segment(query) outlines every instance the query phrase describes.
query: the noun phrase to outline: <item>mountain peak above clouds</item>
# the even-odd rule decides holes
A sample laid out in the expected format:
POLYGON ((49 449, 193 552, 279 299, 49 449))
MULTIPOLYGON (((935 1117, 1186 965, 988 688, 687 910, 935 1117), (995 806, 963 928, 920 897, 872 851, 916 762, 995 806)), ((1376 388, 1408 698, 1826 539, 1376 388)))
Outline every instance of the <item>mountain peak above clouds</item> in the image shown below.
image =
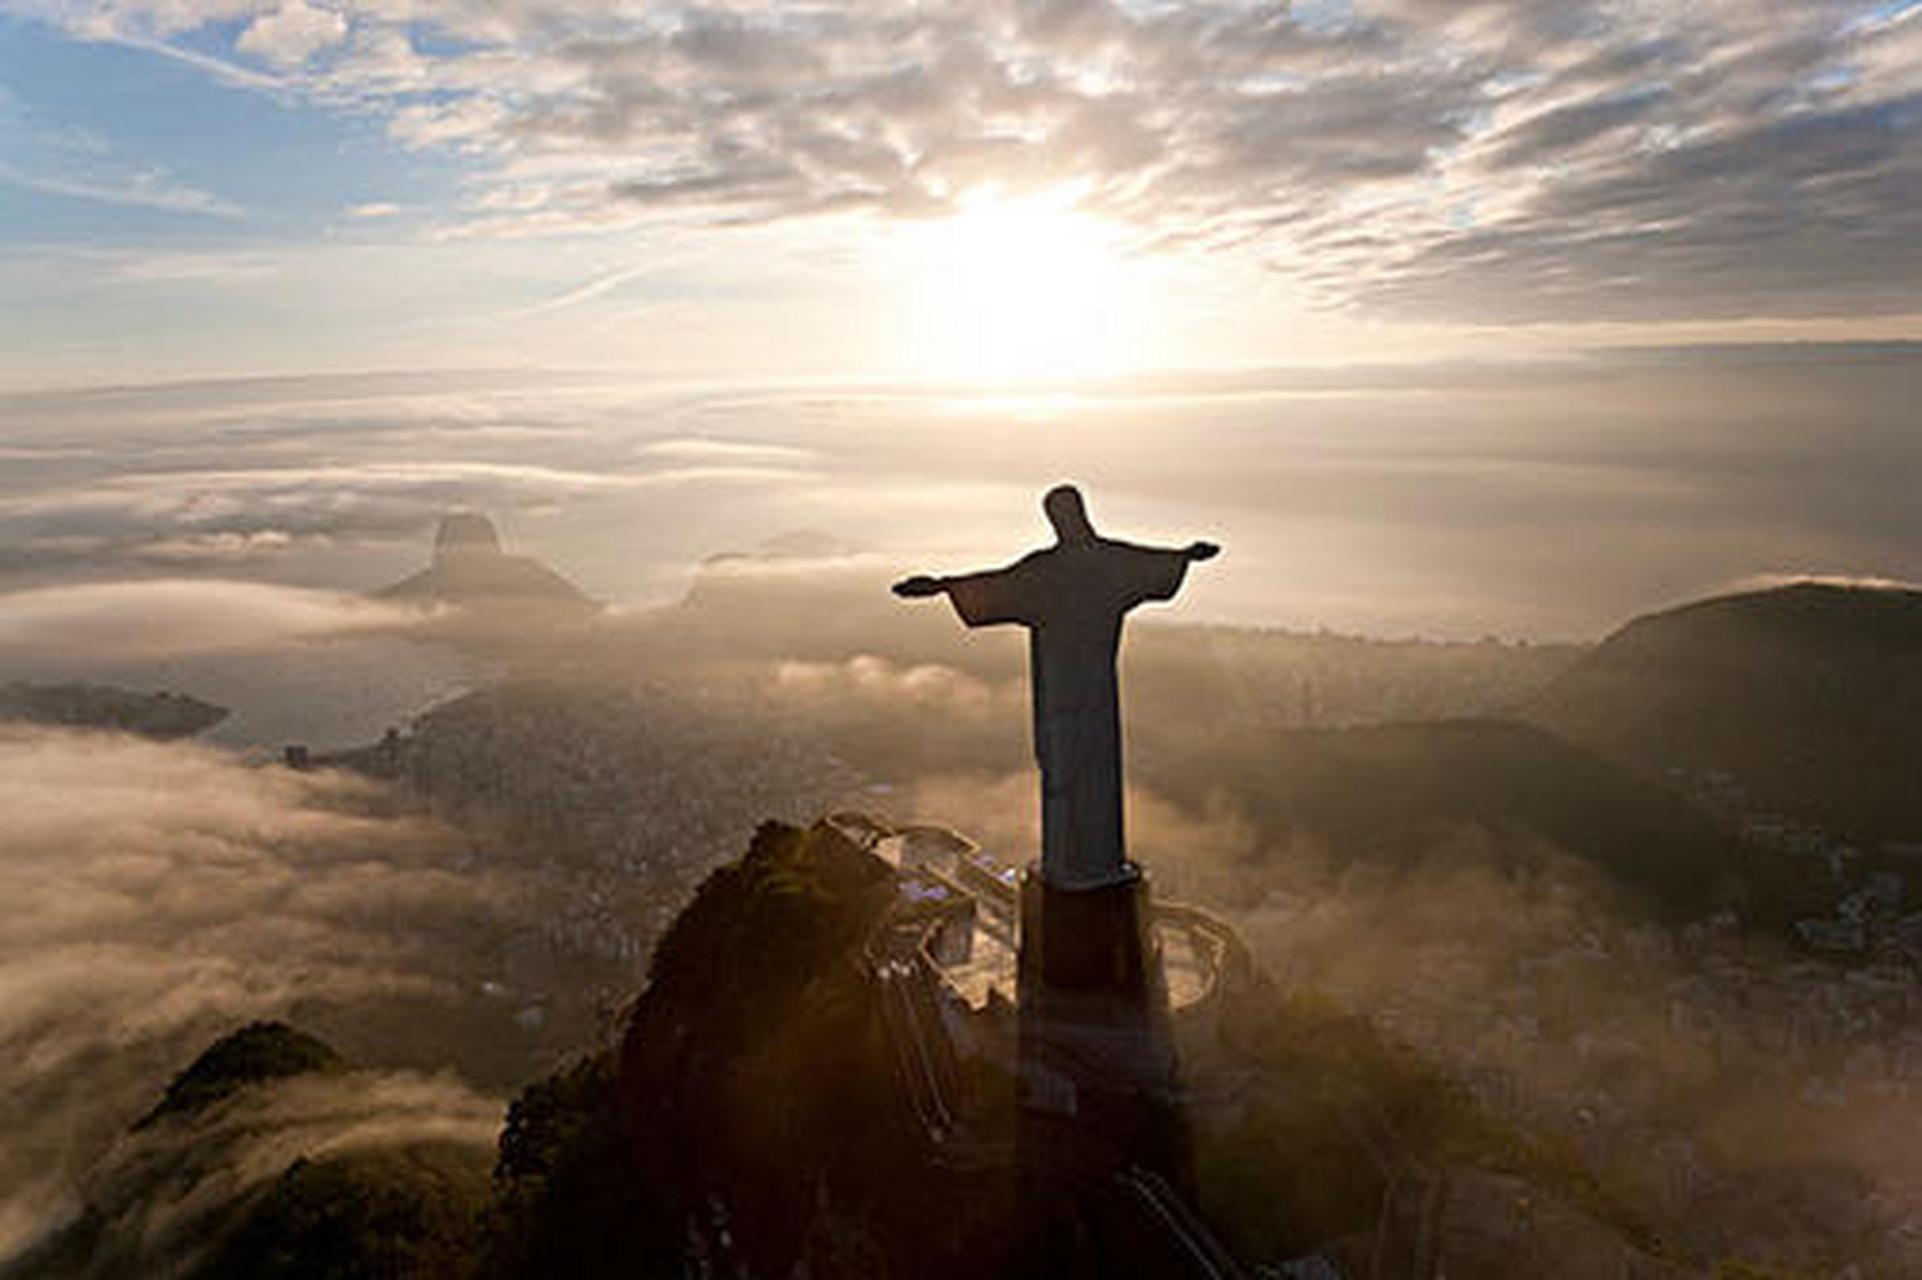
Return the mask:
POLYGON ((382 599, 462 606, 521 605, 558 606, 575 612, 592 608, 595 602, 565 577, 534 558, 506 553, 494 523, 486 516, 470 512, 455 512, 443 517, 437 529, 431 566, 376 593, 382 599))

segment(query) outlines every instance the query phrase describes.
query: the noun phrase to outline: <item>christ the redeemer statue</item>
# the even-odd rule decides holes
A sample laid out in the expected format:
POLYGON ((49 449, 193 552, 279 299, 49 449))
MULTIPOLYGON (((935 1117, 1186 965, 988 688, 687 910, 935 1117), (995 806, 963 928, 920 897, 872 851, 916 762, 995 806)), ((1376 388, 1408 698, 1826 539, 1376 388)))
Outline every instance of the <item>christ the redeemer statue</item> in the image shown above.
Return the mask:
POLYGON ((1190 562, 1212 559, 1220 548, 1199 540, 1182 550, 1144 547, 1099 536, 1090 524, 1081 495, 1074 487, 1062 484, 1045 495, 1044 510, 1057 535, 1057 545, 1028 554, 1007 568, 953 577, 914 576, 893 585, 894 593, 907 598, 947 594, 960 618, 971 627, 1017 623, 1029 629, 1035 755, 1042 775, 1043 843, 1042 878, 1056 888, 1083 889, 1120 882, 1129 876, 1124 844, 1121 748, 1116 661, 1124 615, 1139 604, 1173 598, 1190 562))

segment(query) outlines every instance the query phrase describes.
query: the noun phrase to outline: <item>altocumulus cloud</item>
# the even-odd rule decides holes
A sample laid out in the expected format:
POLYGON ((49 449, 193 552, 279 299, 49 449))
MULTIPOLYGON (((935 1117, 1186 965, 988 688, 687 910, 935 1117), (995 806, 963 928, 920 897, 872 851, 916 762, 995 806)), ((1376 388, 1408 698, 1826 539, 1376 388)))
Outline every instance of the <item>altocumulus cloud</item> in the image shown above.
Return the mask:
MULTIPOLYGON (((417 819, 378 816, 363 785, 338 776, 248 769, 213 751, 94 735, 0 729, 0 899, 0 1117, 0 1258, 15 1251, 75 1209, 76 1180, 157 1097, 162 1084, 215 1036, 248 1019, 294 1014, 305 1022, 392 1001, 441 1001, 453 979, 435 949, 498 918, 510 896, 500 878, 452 865, 461 845, 451 831, 417 819)), ((499 1109, 455 1081, 403 1075, 361 1076, 347 1090, 323 1085, 278 1095, 224 1121, 233 1157, 174 1191, 196 1202, 279 1172, 274 1156, 420 1136, 487 1141, 499 1109)), ((172 1211, 166 1197, 114 1193, 129 1169, 109 1164, 95 1206, 152 1214, 172 1211)))
POLYGON ((452 233, 544 232, 659 217, 755 222, 849 210, 910 217, 946 211, 970 188, 1073 184, 1084 205, 1138 227, 1144 240, 1238 246, 1287 271, 1327 302, 1497 320, 1860 313, 1910 311, 1922 245, 1922 14, 1915 5, 1797 0, 1771 5, 1645 0, 1619 5, 1381 0, 1294 7, 1237 3, 1143 5, 1114 0, 991 0, 987 3, 666 4, 635 10, 534 0, 454 0, 422 11, 375 4, 289 6, 233 35, 225 0, 104 0, 60 19, 77 35, 142 42, 229 41, 226 59, 194 56, 229 82, 338 109, 376 111, 401 145, 462 152, 479 171, 471 202, 442 228, 452 233))

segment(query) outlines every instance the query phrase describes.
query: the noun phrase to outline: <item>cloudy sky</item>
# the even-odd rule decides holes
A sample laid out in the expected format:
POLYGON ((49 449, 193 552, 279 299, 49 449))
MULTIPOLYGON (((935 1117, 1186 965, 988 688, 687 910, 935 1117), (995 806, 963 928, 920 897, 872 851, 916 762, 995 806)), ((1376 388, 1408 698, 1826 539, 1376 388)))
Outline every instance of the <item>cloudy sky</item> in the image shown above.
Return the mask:
MULTIPOLYGON (((1922 0, 1508 2, 1040 0, 701 5, 543 0, 0 0, 0 592, 209 577, 358 593, 415 569, 438 514, 465 505, 500 517, 510 538, 617 604, 673 599, 700 557, 807 527, 929 569, 975 566, 1041 536, 1034 494, 1063 477, 1088 483, 1106 527, 1142 538, 1218 537, 1232 554, 1182 602, 1194 616, 1401 634, 1597 636, 1637 612, 1773 572, 1922 577, 1922 521, 1903 481, 1922 465, 1913 419, 1922 363, 1922 0)), ((16 618, 134 617, 185 597, 146 592, 11 598, 16 618)), ((62 621, 0 650, 79 653, 62 621)))
POLYGON ((566 363, 676 376, 1022 376, 1458 354, 1625 340, 1922 335, 1922 7, 1913 0, 1626 0, 1605 4, 1420 0, 1170 3, 1154 0, 686 4, 541 0, 3 0, 0 22, 0 360, 15 386, 339 369, 566 363))

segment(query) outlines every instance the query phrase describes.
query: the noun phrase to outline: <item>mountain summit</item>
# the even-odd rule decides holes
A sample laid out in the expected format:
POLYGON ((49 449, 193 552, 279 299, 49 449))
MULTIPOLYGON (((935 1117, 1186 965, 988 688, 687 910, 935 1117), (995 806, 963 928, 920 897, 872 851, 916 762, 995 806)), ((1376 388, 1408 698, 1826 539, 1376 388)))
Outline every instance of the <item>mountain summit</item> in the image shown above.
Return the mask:
POLYGON ((474 513, 456 512, 443 518, 437 530, 435 542, 436 563, 451 557, 476 556, 502 556, 503 550, 497 530, 487 517, 474 513))
POLYGON ((1913 729, 1922 713, 1922 591, 1804 581, 1764 590, 1713 598, 1633 620, 1552 684, 1530 710, 1530 718, 1618 760, 1650 770, 1720 771, 1743 785, 1753 805, 1818 823, 1855 838, 1911 839, 1922 832, 1922 801, 1913 782, 1913 729))
POLYGON ((431 566, 375 594, 381 599, 460 605, 538 605, 578 610, 592 609, 594 602, 570 581, 537 560, 504 552, 496 526, 485 515, 458 511, 443 518, 437 529, 431 566))

